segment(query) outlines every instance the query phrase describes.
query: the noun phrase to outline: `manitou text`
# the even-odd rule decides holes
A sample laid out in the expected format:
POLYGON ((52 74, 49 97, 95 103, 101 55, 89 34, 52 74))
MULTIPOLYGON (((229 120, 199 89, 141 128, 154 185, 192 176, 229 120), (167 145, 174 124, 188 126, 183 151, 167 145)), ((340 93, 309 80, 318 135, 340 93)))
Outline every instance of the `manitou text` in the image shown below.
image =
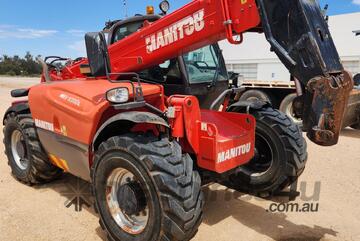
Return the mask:
POLYGON ((196 32, 203 30, 205 26, 204 17, 204 9, 201 9, 193 14, 181 20, 170 26, 163 29, 155 34, 149 36, 144 40, 146 41, 147 53, 151 53, 159 49, 167 46, 173 43, 182 39, 187 36, 190 36, 196 32))
POLYGON ((251 149, 251 143, 246 143, 248 144, 241 145, 227 150, 222 152, 218 153, 218 163, 220 163, 237 157, 241 155, 243 155, 249 153, 251 149))

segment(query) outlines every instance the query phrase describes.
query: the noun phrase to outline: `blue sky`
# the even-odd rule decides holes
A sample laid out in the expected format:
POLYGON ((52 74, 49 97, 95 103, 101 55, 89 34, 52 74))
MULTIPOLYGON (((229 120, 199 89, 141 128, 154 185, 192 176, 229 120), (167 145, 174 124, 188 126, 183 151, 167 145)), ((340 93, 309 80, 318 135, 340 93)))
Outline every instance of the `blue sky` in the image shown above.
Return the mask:
MULTIPOLYGON (((123 18, 125 14, 125 10, 123 4, 123 0, 107 0, 103 1, 85 0, 66 0, 62 1, 36 0, 0 0, 0 55, 6 54, 12 55, 16 54, 22 56, 28 51, 35 55, 57 55, 69 57, 75 57, 84 55, 84 42, 83 37, 85 32, 94 31, 98 31, 103 28, 105 21, 123 18)), ((329 5, 329 14, 331 15, 354 12, 360 12, 360 0, 319 0, 323 7, 327 2, 329 5)), ((145 13, 145 5, 154 5, 157 7, 160 0, 127 0, 128 15, 133 15, 136 13, 145 13)), ((172 11, 191 1, 189 0, 170 0, 172 11)))

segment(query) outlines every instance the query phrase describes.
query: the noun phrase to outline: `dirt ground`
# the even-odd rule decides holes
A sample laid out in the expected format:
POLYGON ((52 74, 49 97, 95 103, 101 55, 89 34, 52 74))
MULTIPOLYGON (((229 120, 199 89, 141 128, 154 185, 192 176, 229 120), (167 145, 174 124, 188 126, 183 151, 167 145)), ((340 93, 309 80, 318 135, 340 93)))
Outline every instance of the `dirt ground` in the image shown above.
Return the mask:
MULTIPOLYGON (((261 200, 226 189, 218 185, 214 185, 204 188, 207 199, 204 211, 204 220, 194 241, 234 241, 245 240, 249 241, 268 240, 296 241, 301 240, 360 240, 360 131, 345 129, 341 136, 340 143, 334 147, 323 148, 308 142, 309 160, 305 171, 300 180, 302 187, 302 196, 294 202, 301 206, 307 203, 318 205, 318 211, 310 212, 297 212, 293 211, 281 212, 282 206, 278 202, 286 199, 261 200), (267 211, 272 205, 279 205, 276 212, 267 211)), ((105 238, 98 224, 98 219, 91 208, 84 205, 82 211, 77 212, 75 208, 79 206, 69 204, 69 200, 78 193, 82 193, 87 203, 92 201, 87 194, 87 185, 67 174, 61 179, 44 186, 28 187, 18 182, 12 177, 1 144, 0 169, 0 240, 101 240, 105 238)), ((13 88, 30 85, 39 80, 4 78, 0 78, 0 113, 1 117, 11 102, 9 91, 13 88)), ((0 136, 2 140, 2 131, 0 136)))

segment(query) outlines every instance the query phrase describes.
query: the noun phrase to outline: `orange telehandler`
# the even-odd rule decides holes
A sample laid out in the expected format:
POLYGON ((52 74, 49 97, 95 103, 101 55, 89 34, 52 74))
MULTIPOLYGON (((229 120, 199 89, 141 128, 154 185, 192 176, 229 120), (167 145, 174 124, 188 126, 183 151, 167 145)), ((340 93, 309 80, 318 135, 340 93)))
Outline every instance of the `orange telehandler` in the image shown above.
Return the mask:
POLYGON ((298 127, 285 115, 264 102, 239 101, 238 95, 245 89, 233 83, 229 89, 229 79, 217 41, 225 39, 234 44, 239 44, 244 40, 243 33, 251 31, 264 32, 273 49, 299 83, 304 95, 298 97, 294 103, 304 120, 304 127, 310 139, 319 145, 333 145, 337 143, 344 113, 344 108, 353 85, 352 77, 343 69, 326 23, 317 2, 305 0, 284 1, 278 0, 194 0, 177 11, 166 15, 170 3, 164 1, 160 4, 163 14, 140 16, 110 23, 105 31, 85 34, 88 59, 79 59, 61 67, 55 64, 59 57, 43 61, 43 82, 28 89, 12 90, 12 97, 28 97, 27 99, 14 102, 4 115, 4 140, 6 152, 13 175, 26 184, 37 184, 55 179, 63 170, 90 182, 95 200, 95 210, 99 213, 101 226, 107 233, 110 240, 189 240, 194 236, 201 222, 204 199, 200 185, 210 182, 219 182, 235 189, 263 197, 275 194, 295 182, 304 170, 307 158, 306 143, 298 127))

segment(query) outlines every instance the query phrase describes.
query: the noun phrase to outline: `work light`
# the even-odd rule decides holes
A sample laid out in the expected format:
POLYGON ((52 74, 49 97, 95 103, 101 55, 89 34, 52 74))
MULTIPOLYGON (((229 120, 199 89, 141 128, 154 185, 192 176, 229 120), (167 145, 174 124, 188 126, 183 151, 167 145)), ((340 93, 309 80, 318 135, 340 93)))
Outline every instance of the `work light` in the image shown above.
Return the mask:
POLYGON ((165 14, 169 11, 170 7, 170 5, 168 1, 165 0, 161 2, 159 7, 163 14, 165 14))
POLYGON ((154 7, 150 5, 146 7, 146 9, 147 15, 153 15, 154 13, 154 7))

